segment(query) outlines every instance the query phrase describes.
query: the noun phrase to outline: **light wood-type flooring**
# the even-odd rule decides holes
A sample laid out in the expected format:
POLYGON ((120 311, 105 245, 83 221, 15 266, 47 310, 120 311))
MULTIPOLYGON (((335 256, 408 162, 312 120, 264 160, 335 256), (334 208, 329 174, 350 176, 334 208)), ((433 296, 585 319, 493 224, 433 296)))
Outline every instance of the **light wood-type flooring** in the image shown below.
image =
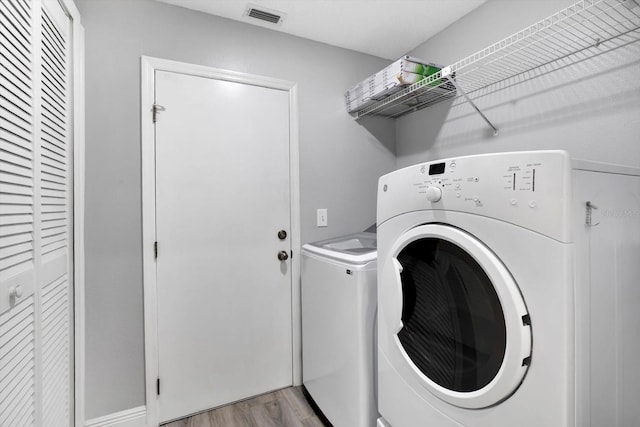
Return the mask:
POLYGON ((323 417, 316 414, 304 395, 301 387, 290 387, 222 407, 163 425, 163 427, 331 427, 328 423, 322 420, 323 417))

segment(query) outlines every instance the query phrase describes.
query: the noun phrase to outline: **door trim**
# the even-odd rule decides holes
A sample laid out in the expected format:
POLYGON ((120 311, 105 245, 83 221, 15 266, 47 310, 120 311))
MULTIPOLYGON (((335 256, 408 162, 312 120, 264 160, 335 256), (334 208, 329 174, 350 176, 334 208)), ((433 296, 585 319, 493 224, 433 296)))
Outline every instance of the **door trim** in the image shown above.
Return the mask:
POLYGON ((301 359, 302 350, 301 343, 300 268, 300 212, 299 189, 299 153, 297 99, 297 84, 293 82, 158 58, 141 56, 141 128, 142 206, 142 237, 144 308, 145 366, 146 413, 148 426, 159 426, 159 409, 156 394, 156 381, 159 372, 158 361, 157 298, 156 290, 157 276, 153 245, 156 240, 155 195, 155 131, 152 119, 152 107, 155 96, 155 71, 167 71, 288 91, 290 111, 289 129, 290 147, 290 186, 291 246, 294 253, 291 260, 292 320, 292 383, 299 386, 302 382, 301 359))
POLYGON ((62 0, 63 6, 71 18, 72 23, 73 109, 73 152, 72 156, 73 166, 73 246, 72 250, 73 266, 73 303, 74 311, 72 315, 73 327, 73 343, 72 364, 73 388, 71 392, 72 411, 70 415, 74 425, 84 425, 85 419, 85 376, 86 356, 85 347, 85 242, 85 54, 85 35, 80 14, 72 0, 62 0))

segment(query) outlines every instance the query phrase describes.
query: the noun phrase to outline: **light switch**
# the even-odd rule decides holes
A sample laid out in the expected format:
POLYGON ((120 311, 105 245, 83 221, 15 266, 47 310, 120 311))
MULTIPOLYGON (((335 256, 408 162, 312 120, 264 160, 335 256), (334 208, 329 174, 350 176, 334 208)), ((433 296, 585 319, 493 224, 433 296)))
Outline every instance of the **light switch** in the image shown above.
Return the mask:
POLYGON ((317 226, 320 227, 327 227, 328 225, 327 209, 317 209, 317 226))

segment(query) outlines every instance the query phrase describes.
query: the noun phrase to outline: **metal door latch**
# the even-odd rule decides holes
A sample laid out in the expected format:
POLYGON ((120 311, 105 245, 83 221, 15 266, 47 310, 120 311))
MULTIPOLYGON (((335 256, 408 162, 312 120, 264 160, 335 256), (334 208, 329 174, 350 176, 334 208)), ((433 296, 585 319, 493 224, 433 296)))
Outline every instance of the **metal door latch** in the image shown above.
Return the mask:
POLYGON ((594 224, 592 221, 592 212, 594 209, 598 209, 598 207, 594 205, 589 201, 587 201, 586 204, 586 225, 592 227, 599 225, 599 222, 594 224))

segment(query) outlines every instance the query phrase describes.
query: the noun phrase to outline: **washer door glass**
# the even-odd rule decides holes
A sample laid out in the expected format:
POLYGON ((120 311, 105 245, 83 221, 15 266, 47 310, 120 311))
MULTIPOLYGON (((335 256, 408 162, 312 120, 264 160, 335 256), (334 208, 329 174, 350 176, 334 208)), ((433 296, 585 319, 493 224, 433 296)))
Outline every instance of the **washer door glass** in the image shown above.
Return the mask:
POLYGON ((530 362, 532 337, 530 319, 519 289, 510 273, 493 251, 469 233, 452 226, 443 224, 425 224, 403 233, 393 246, 390 259, 385 261, 381 274, 382 297, 379 301, 379 311, 385 319, 379 326, 382 334, 391 334, 397 353, 406 364, 407 382, 416 381, 434 395, 454 405, 467 408, 481 408, 493 405, 509 397, 521 384, 530 362))
POLYGON ((490 280, 482 268, 468 253, 449 241, 436 238, 424 238, 410 243, 396 256, 403 268, 401 275, 403 295, 402 328, 397 335, 407 354, 422 373, 441 386, 453 391, 464 392, 479 390, 491 382, 501 367, 506 347, 506 329, 502 306, 490 280))

